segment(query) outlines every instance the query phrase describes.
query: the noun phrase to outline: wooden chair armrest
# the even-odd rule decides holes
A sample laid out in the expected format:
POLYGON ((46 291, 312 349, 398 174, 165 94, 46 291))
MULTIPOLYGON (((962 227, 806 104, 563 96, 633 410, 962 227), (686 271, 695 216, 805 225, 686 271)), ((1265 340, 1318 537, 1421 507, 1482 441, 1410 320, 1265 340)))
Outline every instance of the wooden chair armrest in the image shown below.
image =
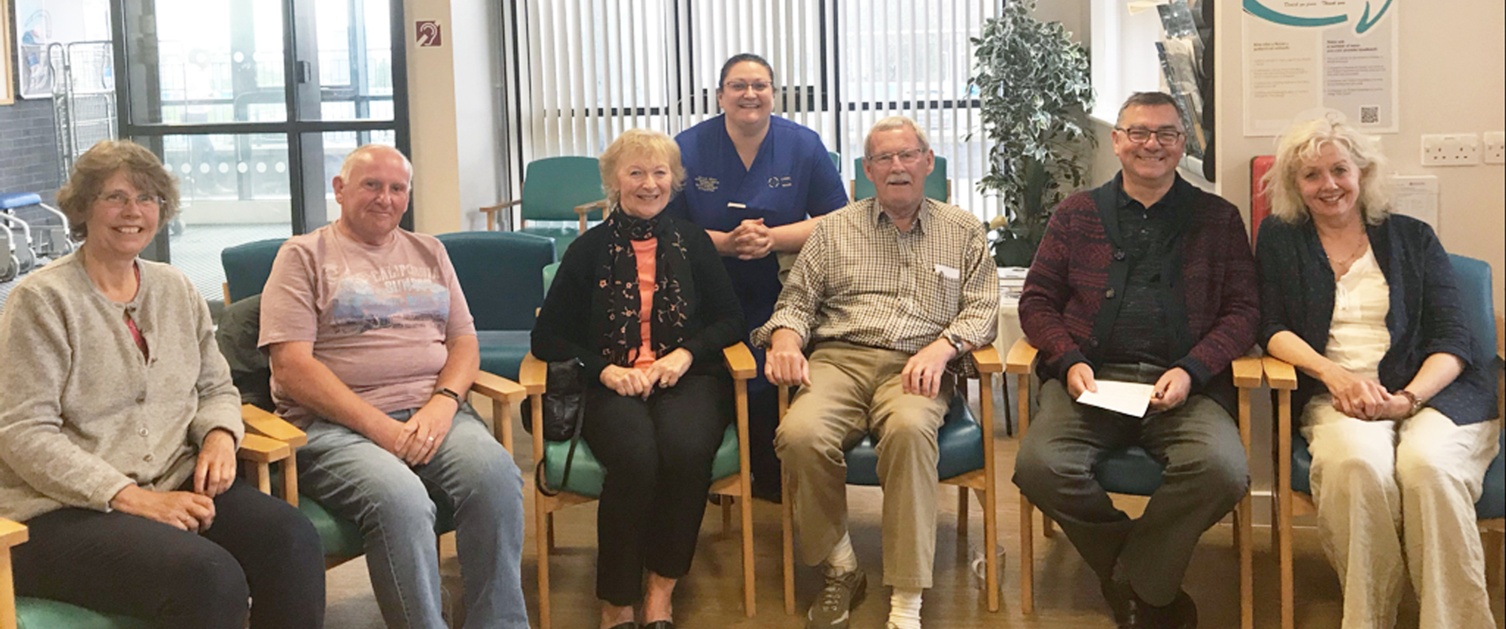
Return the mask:
POLYGON ((598 209, 606 210, 608 206, 608 199, 599 199, 594 201, 576 206, 573 208, 576 214, 580 217, 585 217, 594 209, 598 209))
POLYGON ((521 204, 521 200, 506 200, 493 205, 483 206, 479 209, 481 213, 486 214, 497 212, 501 210, 517 206, 521 204))
POLYGON ((255 434, 247 434, 243 436, 236 458, 257 463, 271 463, 286 459, 292 455, 293 449, 285 442, 255 434))
POLYGON ((497 401, 508 402, 519 400, 528 394, 527 390, 521 385, 498 375, 481 370, 472 385, 471 391, 497 401))
POLYGON ((307 444, 306 434, 300 429, 277 416, 253 405, 245 404, 241 410, 243 422, 246 426, 248 433, 270 438, 286 443, 294 448, 300 447, 307 444))
POLYGON ((970 352, 977 365, 978 371, 982 373, 999 373, 1003 371, 1003 367, 997 350, 991 343, 974 349, 970 352))
POLYGON ((0 550, 7 550, 28 540, 29 536, 27 527, 21 523, 0 517, 0 550))
POLYGON ((756 363, 748 346, 743 341, 723 348, 724 363, 732 376, 737 380, 748 380, 756 377, 756 363))
POLYGON ((519 384, 524 388, 527 395, 543 394, 545 388, 547 373, 547 364, 528 353, 524 358, 521 364, 519 374, 519 384))
POLYGON ((1296 370, 1291 364, 1270 356, 1266 356, 1261 359, 1264 376, 1266 381, 1273 390, 1294 390, 1297 386, 1296 370))
POLYGON ((1006 357, 1005 372, 1012 374, 1028 374, 1033 370, 1038 354, 1038 349, 1033 346, 1025 339, 1020 339, 1011 347, 1006 357))
POLYGON ((1244 356, 1234 360, 1231 366, 1233 381, 1236 387, 1250 389, 1259 388, 1263 383, 1263 373, 1262 358, 1254 356, 1244 356))

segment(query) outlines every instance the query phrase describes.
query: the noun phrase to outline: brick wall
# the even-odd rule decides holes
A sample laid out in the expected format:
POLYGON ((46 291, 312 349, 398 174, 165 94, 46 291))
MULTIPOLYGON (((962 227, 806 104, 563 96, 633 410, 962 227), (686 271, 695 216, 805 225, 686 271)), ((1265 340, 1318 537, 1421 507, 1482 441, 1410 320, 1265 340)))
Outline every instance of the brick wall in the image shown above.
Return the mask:
MULTIPOLYGON (((52 99, 22 99, 18 96, 13 105, 0 105, 0 192, 34 192, 42 195, 45 202, 51 203, 60 184, 58 151, 55 140, 53 106, 52 99)), ((37 208, 21 208, 16 215, 26 221, 41 220, 46 215, 37 208)), ((11 56, 11 69, 17 68, 14 45, 2 53, 11 56)), ((12 91, 17 88, 13 77, 12 91)))

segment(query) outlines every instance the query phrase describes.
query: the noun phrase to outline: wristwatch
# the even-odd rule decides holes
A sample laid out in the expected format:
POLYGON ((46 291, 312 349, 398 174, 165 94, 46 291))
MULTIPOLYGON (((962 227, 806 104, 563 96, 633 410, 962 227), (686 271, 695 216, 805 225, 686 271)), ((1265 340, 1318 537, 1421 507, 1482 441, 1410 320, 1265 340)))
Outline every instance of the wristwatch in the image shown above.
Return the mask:
POLYGON ((461 397, 457 392, 445 387, 439 387, 432 393, 435 395, 443 396, 453 400, 459 405, 462 401, 461 397))
POLYGON ((1407 417, 1415 416, 1424 407, 1425 401, 1421 399, 1416 395, 1410 391, 1404 388, 1395 392, 1394 394, 1407 398, 1411 405, 1407 417))
POLYGON ((966 352, 966 347, 964 341, 959 337, 954 335, 947 339, 956 352, 956 356, 953 358, 961 358, 966 352))

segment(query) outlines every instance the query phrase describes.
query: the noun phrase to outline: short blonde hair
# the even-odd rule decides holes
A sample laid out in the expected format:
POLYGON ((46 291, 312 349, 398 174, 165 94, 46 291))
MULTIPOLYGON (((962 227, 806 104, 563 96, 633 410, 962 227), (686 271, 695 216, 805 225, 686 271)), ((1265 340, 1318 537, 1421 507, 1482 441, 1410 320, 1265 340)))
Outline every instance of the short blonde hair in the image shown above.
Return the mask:
POLYGON ((97 143, 78 158, 67 181, 57 193, 57 201, 68 221, 70 234, 75 241, 87 239, 87 223, 93 203, 100 195, 106 181, 119 172, 124 173, 129 182, 143 194, 159 197, 159 231, 176 217, 180 208, 180 196, 176 179, 163 166, 157 156, 144 147, 128 140, 104 140, 97 143))
POLYGON ((599 166, 603 189, 610 203, 615 206, 619 201, 621 192, 617 187, 616 177, 618 166, 627 157, 645 156, 656 159, 661 159, 669 165, 673 179, 673 191, 677 192, 682 190, 686 175, 678 145, 672 138, 662 132, 644 129, 629 129, 620 135, 602 154, 599 159, 599 166))
POLYGON ((1390 186, 1388 178, 1383 175, 1387 162, 1376 141, 1340 120, 1327 116, 1299 122, 1290 127, 1278 140, 1275 164, 1262 179, 1263 189, 1271 204, 1271 214, 1289 224, 1299 224, 1309 219, 1309 212, 1302 198, 1297 179, 1298 172, 1307 162, 1316 159, 1325 145, 1333 145, 1344 149, 1359 171, 1359 196, 1357 200, 1363 221, 1372 225, 1381 223, 1390 212, 1390 186))

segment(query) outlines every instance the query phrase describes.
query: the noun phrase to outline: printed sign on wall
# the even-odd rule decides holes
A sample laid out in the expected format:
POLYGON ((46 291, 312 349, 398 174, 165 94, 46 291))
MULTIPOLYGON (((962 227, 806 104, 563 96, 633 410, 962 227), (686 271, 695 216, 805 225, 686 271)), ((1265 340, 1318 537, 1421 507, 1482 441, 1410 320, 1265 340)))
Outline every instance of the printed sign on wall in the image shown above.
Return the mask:
POLYGON ((416 21, 416 42, 419 47, 439 47, 443 46, 441 26, 438 21, 428 20, 416 21))

